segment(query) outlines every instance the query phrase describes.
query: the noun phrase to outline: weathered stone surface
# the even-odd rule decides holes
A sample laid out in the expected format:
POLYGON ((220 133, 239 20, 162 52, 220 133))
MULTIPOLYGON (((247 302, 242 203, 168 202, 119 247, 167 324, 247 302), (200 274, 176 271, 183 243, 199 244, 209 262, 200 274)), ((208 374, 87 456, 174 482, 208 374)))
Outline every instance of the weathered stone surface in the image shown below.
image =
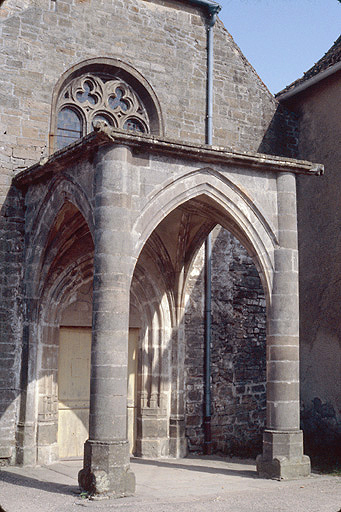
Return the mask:
MULTIPOLYGON (((283 101, 283 105, 297 115, 299 122, 299 136, 298 153, 300 157, 322 162, 325 166, 325 176, 319 183, 301 178, 297 180, 299 242, 300 298, 301 387, 301 403, 303 414, 302 427, 307 436, 310 453, 324 456, 328 454, 334 457, 336 447, 341 447, 341 405, 340 401, 341 331, 340 305, 341 301, 339 277, 341 273, 340 240, 341 211, 339 205, 340 176, 339 165, 341 155, 340 140, 340 120, 341 108, 339 99, 340 83, 340 70, 319 82, 318 87, 308 87, 302 95, 294 95, 291 99, 283 101), (315 403, 327 404, 335 412, 335 416, 327 417, 315 403)), ((334 46, 337 50, 340 41, 334 46)))
POLYGON ((293 386, 277 385, 278 378, 297 379, 297 364, 282 365, 283 360, 296 361, 298 327, 296 201, 292 188, 296 173, 316 174, 322 171, 318 165, 255 154, 258 149, 269 154, 295 155, 297 137, 297 119, 278 104, 243 57, 219 20, 215 26, 213 147, 205 147, 206 105, 206 27, 204 11, 188 2, 116 0, 109 5, 42 0, 28 6, 24 0, 16 4, 5 0, 1 15, 0 38, 6 82, 0 81, 0 198, 3 203, 0 227, 2 322, 5 379, 0 411, 3 452, 14 459, 15 433, 17 421, 17 461, 47 463, 58 456, 56 433, 58 422, 58 330, 61 325, 93 326, 90 435, 81 482, 92 493, 123 495, 133 490, 127 453, 120 448, 126 437, 126 377, 129 316, 139 330, 137 383, 141 455, 184 455, 187 451, 185 429, 192 449, 200 444, 202 394, 201 295, 200 275, 192 276, 188 293, 194 306, 185 313, 185 284, 192 260, 208 232, 218 223, 235 235, 253 258, 257 266, 230 234, 217 237, 215 247, 213 327, 213 430, 217 451, 251 454, 264 421, 265 393, 265 295, 269 306, 268 353, 270 379, 268 410, 269 427, 298 425, 297 380, 293 386), (80 72, 117 74, 131 85, 150 117, 150 133, 120 132, 103 127, 48 159, 55 147, 57 110, 65 82, 80 72), (86 307, 81 314, 81 289, 94 286, 94 295, 87 291, 86 307), (37 165, 18 175, 10 189, 11 176, 37 161, 37 165), (276 408, 283 395, 288 405, 276 408))
POLYGON ((85 445, 84 460, 84 467, 79 473, 79 486, 93 496, 97 495, 118 498, 132 495, 135 491, 135 479, 134 475, 129 468, 129 446, 127 441, 114 442, 87 441, 85 445))
MULTIPOLYGON (((266 323, 265 298, 258 273, 251 258, 238 240, 225 230, 216 228, 213 237, 212 272, 212 342, 211 346, 212 368, 212 416, 211 425, 213 450, 224 454, 244 456, 257 455, 262 448, 262 433, 265 423, 265 408, 266 404, 265 345, 266 323)), ((204 390, 203 369, 204 359, 203 292, 204 282, 202 273, 203 257, 202 249, 194 262, 187 291, 188 300, 185 319, 186 345, 186 432, 190 451, 203 451, 203 410, 204 390)))
POLYGON ((262 478, 269 478, 279 480, 286 480, 299 479, 303 477, 309 477, 311 468, 309 456, 304 456, 301 458, 292 460, 288 460, 284 457, 278 456, 270 461, 263 460, 262 455, 257 458, 257 469, 258 475, 262 478))
MULTIPOLYGON (((61 304, 69 305, 74 292, 91 280, 94 272, 92 370, 90 406, 90 441, 101 443, 121 442, 126 436, 126 377, 129 316, 129 289, 140 315, 141 337, 139 351, 139 397, 138 414, 146 420, 136 444, 144 455, 164 455, 183 456, 187 451, 185 433, 193 440, 201 428, 198 404, 202 405, 202 375, 197 357, 198 333, 191 337, 186 332, 183 273, 188 272, 190 263, 214 223, 232 229, 248 248, 262 272, 263 282, 271 304, 271 283, 278 276, 273 274, 275 255, 283 249, 273 248, 275 238, 286 240, 286 230, 272 232, 270 226, 278 226, 277 211, 273 206, 277 200, 277 189, 274 184, 278 170, 297 168, 297 172, 316 172, 310 164, 245 154, 240 155, 198 146, 181 146, 175 143, 104 130, 91 136, 17 177, 17 184, 26 188, 26 295, 34 315, 28 317, 32 355, 38 346, 32 342, 38 339, 43 361, 40 368, 34 368, 34 358, 29 366, 30 379, 37 373, 46 380, 39 388, 38 409, 40 422, 49 421, 55 427, 58 420, 53 406, 56 402, 57 346, 54 333, 63 318, 61 304), (112 184, 128 193, 131 183, 134 191, 139 189, 139 180, 146 181, 150 175, 153 194, 143 189, 138 198, 139 209, 129 200, 119 203, 125 222, 118 222, 112 210, 112 184), (143 176, 131 154, 138 145, 142 154, 152 155, 151 169, 143 176), (192 405, 185 416, 185 368, 192 369, 193 386, 187 389, 187 403, 192 405), (144 414, 149 407, 168 419, 168 423, 144 414), (238 218, 242 209, 251 239, 246 237, 238 218), (38 331, 35 314, 40 306, 45 329, 38 331), (102 233, 118 234, 115 244, 104 243, 102 233), (203 158, 216 168, 197 168, 203 158), (226 203, 217 203, 212 190, 224 196, 226 203), (92 164, 88 158, 91 146, 95 156, 92 164), (267 247, 266 257, 256 248, 267 247), (193 352, 186 350, 186 336, 193 352), (253 202, 248 199, 248 189, 252 190, 253 202), (75 236, 75 226, 82 237, 75 236), (90 225, 95 235, 92 243, 90 225)), ((215 240, 216 264, 213 280, 214 295, 213 324, 216 339, 213 360, 214 413, 212 427, 217 450, 226 453, 253 454, 264 419, 265 380, 264 375, 265 297, 256 268, 236 239, 226 235, 215 240), (230 253, 238 258, 231 264, 230 253), (226 318, 233 327, 226 328, 226 318), (226 284, 222 288, 221 274, 226 284)), ((285 406, 272 411, 279 398, 272 388, 282 396, 282 386, 275 379, 269 391, 268 413, 271 426, 291 427, 283 419, 297 423, 297 387, 287 401, 293 409, 294 421, 285 406)), ((291 321, 292 337, 288 336, 284 327, 290 320, 282 301, 274 300, 270 310, 275 328, 270 326, 271 335, 297 344, 297 330, 291 321)), ((90 470, 91 489, 111 489, 111 469, 100 468, 97 476, 90 470)), ((38 433, 38 456, 51 460, 56 452, 54 443, 46 446, 42 428, 38 433)), ((284 248, 279 275, 295 273, 292 248, 284 248)), ((34 386, 25 398, 28 404, 34 403, 34 386)), ((28 453, 31 449, 28 438, 23 440, 23 449, 28 453)), ((290 306, 290 312, 297 314, 294 300, 290 306)), ((35 412, 32 406, 30 412, 33 425, 35 412)))
MULTIPOLYGON (((60 1, 51 5, 45 0, 33 7, 24 5, 11 17, 9 13, 3 17, 1 24, 2 35, 11 45, 2 50, 5 56, 6 86, 2 92, 1 113, 2 138, 6 157, 4 161, 5 175, 10 176, 13 169, 26 167, 48 153, 50 142, 48 138, 52 92, 60 76, 68 69, 83 60, 104 56, 118 58, 130 63, 145 77, 154 89, 160 101, 166 136, 190 142, 203 142, 205 133, 206 41, 205 19, 201 11, 188 4, 179 9, 179 4, 130 0, 124 3, 117 1, 104 8, 100 2, 95 9, 87 3, 71 5, 60 1), (141 56, 139 49, 143 38, 146 55, 153 55, 153 62, 141 56), (40 65, 37 71, 35 60, 38 53, 40 65), (92 41, 91 48, 88 43, 90 36, 92 41)), ((288 125, 295 126, 295 120, 282 108, 275 123, 271 123, 277 107, 277 103, 253 71, 242 58, 233 40, 219 21, 215 27, 215 81, 218 85, 214 99, 214 143, 236 149, 269 152, 289 155, 295 135, 286 136, 288 125), (281 132, 283 138, 275 149, 275 132, 281 132)))
POLYGON ((257 471, 260 477, 283 480, 299 478, 309 476, 310 472, 310 460, 308 456, 303 455, 303 435, 302 431, 292 432, 293 431, 284 432, 280 432, 265 430, 263 441, 263 454, 257 457, 257 471))

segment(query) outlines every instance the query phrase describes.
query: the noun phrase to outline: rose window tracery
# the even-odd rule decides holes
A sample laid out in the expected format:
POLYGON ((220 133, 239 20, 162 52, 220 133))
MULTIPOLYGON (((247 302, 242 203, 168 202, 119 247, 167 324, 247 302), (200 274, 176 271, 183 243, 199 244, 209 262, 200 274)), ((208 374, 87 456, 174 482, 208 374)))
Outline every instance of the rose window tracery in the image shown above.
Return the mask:
POLYGON ((86 74, 73 80, 65 87, 60 96, 57 106, 57 140, 56 149, 61 149, 94 130, 95 121, 101 121, 112 127, 125 130, 129 130, 140 133, 149 133, 149 121, 147 112, 141 100, 132 88, 124 81, 116 78, 86 74))

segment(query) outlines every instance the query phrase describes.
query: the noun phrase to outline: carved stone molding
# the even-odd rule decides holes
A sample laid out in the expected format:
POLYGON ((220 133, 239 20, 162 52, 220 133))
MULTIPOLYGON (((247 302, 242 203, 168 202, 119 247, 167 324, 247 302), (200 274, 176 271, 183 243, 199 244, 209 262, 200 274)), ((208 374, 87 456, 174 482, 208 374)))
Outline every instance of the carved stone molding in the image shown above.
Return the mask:
POLYGON ((87 73, 74 79, 65 86, 60 95, 57 104, 57 149, 60 149, 81 137, 93 131, 98 122, 104 123, 110 128, 117 128, 146 134, 150 133, 148 114, 142 102, 136 93, 125 81, 106 75, 98 75, 87 73))

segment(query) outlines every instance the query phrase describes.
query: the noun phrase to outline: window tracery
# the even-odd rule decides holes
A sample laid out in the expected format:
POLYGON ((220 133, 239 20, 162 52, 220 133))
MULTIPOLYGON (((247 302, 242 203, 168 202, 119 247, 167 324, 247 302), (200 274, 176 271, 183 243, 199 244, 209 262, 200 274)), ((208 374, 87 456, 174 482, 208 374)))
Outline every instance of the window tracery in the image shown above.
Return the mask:
POLYGON ((60 95, 57 105, 57 137, 56 150, 60 149, 93 131, 95 121, 103 121, 109 126, 116 128, 142 133, 150 133, 148 114, 142 102, 134 90, 123 80, 103 75, 94 75, 88 73, 74 79, 65 86, 60 95))

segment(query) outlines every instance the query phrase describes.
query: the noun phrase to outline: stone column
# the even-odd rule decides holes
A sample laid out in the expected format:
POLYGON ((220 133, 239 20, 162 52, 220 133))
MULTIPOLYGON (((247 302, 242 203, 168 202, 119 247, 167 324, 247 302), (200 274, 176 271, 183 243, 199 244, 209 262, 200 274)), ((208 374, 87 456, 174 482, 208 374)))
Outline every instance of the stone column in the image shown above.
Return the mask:
POLYGON ((185 311, 183 306, 178 306, 176 310, 177 328, 173 328, 173 332, 171 341, 172 351, 171 366, 172 364, 172 372, 171 411, 169 429, 169 455, 176 458, 182 458, 187 456, 187 441, 185 435, 185 403, 184 390, 185 386, 184 379, 185 340, 184 329, 184 317, 185 311))
POLYGON ((128 162, 129 149, 123 146, 115 146, 99 150, 95 164, 95 202, 94 207, 95 229, 94 283, 93 306, 91 371, 89 439, 85 442, 84 457, 84 467, 79 474, 79 482, 81 487, 93 495, 101 495, 118 497, 132 494, 135 489, 135 475, 130 471, 129 446, 127 438, 127 378, 130 278, 132 273, 130 220, 131 198, 131 187, 128 162))
POLYGON ((287 479, 310 475, 310 458, 303 455, 303 434, 300 429, 299 416, 300 403, 299 398, 299 315, 298 282, 297 218, 296 207, 296 188, 295 175, 290 173, 280 173, 277 178, 278 224, 279 247, 275 248, 275 267, 271 303, 268 313, 267 346, 267 426, 263 436, 263 454, 257 458, 257 471, 261 477, 287 479))

